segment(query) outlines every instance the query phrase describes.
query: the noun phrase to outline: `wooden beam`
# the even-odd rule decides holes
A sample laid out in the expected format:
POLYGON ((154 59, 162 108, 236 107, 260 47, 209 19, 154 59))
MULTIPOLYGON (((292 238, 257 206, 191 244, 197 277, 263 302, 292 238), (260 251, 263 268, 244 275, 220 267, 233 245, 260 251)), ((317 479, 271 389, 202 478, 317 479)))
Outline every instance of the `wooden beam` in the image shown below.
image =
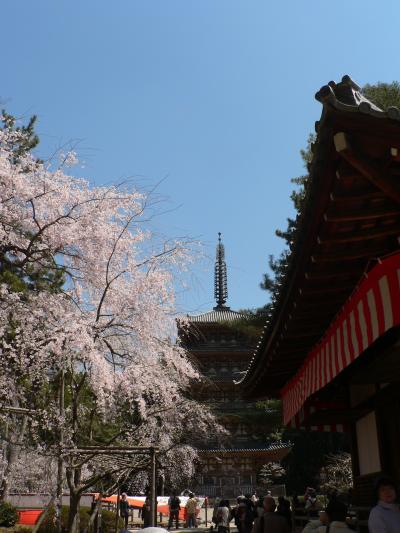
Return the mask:
POLYGON ((320 331, 325 329, 329 326, 332 316, 332 312, 328 315, 324 315, 323 321, 318 314, 308 314, 307 317, 300 316, 293 320, 292 325, 293 328, 305 328, 309 327, 311 321, 315 321, 315 328, 320 331))
POLYGON ((350 423, 355 420, 359 418, 368 411, 362 409, 356 408, 346 409, 323 409, 310 414, 304 424, 314 426, 332 424, 350 423))
POLYGON ((336 281, 348 280, 349 279, 358 281, 362 275, 363 271, 362 268, 354 269, 349 268, 345 270, 332 269, 312 270, 308 270, 304 275, 306 280, 313 282, 326 282, 331 280, 336 281))
POLYGON ((355 150, 351 148, 349 140, 347 136, 344 132, 340 132, 334 135, 334 141, 335 147, 340 156, 345 160, 374 185, 398 203, 400 203, 400 185, 394 178, 375 166, 372 162, 370 162, 364 157, 359 154, 357 154, 355 150))
POLYGON ((299 339, 303 340, 308 338, 312 338, 316 336, 322 335, 324 332, 324 328, 312 327, 308 326, 310 327, 302 329, 289 328, 287 334, 287 339, 293 342, 299 339))
POLYGON ((349 194, 343 195, 331 193, 330 198, 333 205, 335 209, 347 209, 352 210, 355 206, 359 205, 367 207, 372 207, 372 205, 382 205, 388 202, 387 196, 381 190, 377 190, 374 192, 369 192, 361 194, 358 192, 355 194, 349 194))
POLYGON ((296 311, 296 317, 307 319, 308 317, 316 315, 320 317, 326 316, 330 316, 332 312, 336 312, 337 307, 343 304, 344 300, 343 295, 339 297, 333 297, 336 295, 332 295, 332 297, 325 301, 323 308, 321 308, 321 302, 307 301, 300 305, 300 303, 296 311))
POLYGON ((336 294, 342 292, 347 292, 355 287, 353 283, 343 283, 337 286, 332 286, 332 284, 327 285, 323 286, 309 287, 305 287, 301 289, 301 295, 306 296, 316 296, 321 295, 336 294))
POLYGON ((387 206, 383 205, 375 208, 367 207, 365 209, 345 210, 336 209, 325 213, 324 218, 326 222, 350 222, 365 221, 390 217, 395 216, 400 216, 400 208, 393 206, 387 206))
POLYGON ((364 249, 353 251, 338 251, 333 253, 317 254, 312 255, 311 258, 312 262, 317 263, 336 262, 338 263, 344 261, 353 261, 359 259, 370 260, 378 258, 389 253, 389 249, 382 246, 378 248, 368 249, 367 247, 364 249))
POLYGON ((400 235, 400 219, 395 227, 387 226, 372 229, 370 228, 363 231, 359 231, 343 233, 343 235, 335 234, 339 236, 332 237, 328 236, 325 238, 318 238, 318 244, 343 244, 355 242, 359 242, 368 240, 379 239, 395 235, 400 235))

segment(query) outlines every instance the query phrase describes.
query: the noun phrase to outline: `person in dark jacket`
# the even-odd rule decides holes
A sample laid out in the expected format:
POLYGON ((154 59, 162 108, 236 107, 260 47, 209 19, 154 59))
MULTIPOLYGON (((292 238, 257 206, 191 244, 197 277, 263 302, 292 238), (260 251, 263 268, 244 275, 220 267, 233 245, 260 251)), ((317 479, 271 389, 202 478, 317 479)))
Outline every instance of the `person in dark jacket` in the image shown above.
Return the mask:
POLYGON ((175 519, 176 529, 180 528, 179 527, 179 514, 181 501, 179 497, 177 496, 175 492, 174 491, 168 501, 169 513, 169 518, 168 529, 172 529, 171 528, 175 519))
POLYGON ((123 517, 125 530, 127 529, 129 516, 129 508, 130 508, 126 493, 122 493, 119 505, 120 516, 123 517))
POLYGON ((290 528, 291 530, 292 526, 292 516, 290 504, 290 501, 286 499, 282 496, 281 495, 278 499, 278 504, 276 512, 281 516, 283 516, 287 521, 290 528))
POLYGON ((143 528, 149 527, 150 525, 151 511, 151 500, 149 496, 147 496, 144 503, 142 508, 142 512, 143 528))
POLYGON ((250 533, 252 529, 253 519, 253 509, 252 504, 250 499, 240 495, 237 499, 237 504, 232 512, 232 518, 234 518, 235 524, 237 528, 239 533, 250 533))

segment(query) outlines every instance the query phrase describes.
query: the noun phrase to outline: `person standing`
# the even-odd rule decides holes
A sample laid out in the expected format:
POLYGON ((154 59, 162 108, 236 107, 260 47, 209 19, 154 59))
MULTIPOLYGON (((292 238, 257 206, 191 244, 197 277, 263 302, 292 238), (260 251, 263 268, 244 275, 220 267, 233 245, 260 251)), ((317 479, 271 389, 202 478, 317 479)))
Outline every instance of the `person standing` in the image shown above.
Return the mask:
POLYGON ((142 512, 143 528, 149 527, 150 526, 151 510, 151 500, 149 496, 146 496, 146 498, 142 508, 142 512))
POLYGON ((245 533, 245 525, 244 527, 245 522, 246 508, 247 508, 245 500, 245 496, 237 496, 237 505, 233 508, 232 513, 232 517, 238 530, 238 533, 245 533))
POLYGON ((259 499, 255 490, 251 496, 251 501, 254 509, 255 509, 258 503, 259 499))
POLYGON ((276 506, 274 498, 271 496, 266 496, 263 503, 264 509, 264 513, 261 517, 257 519, 254 525, 253 533, 290 533, 290 528, 286 519, 275 512, 276 506))
POLYGON ((169 513, 169 518, 168 529, 172 529, 171 528, 175 519, 176 529, 179 529, 179 514, 181 501, 180 499, 176 494, 174 491, 168 501, 169 513))
POLYGON ((130 508, 126 493, 121 493, 121 498, 119 504, 119 510, 121 518, 123 518, 124 522, 124 527, 126 531, 128 526, 129 512, 129 508, 130 508))
POLYGON ((189 498, 186 504, 185 509, 186 509, 187 525, 188 528, 192 528, 196 527, 196 521, 197 503, 197 499, 195 498, 193 493, 189 493, 189 498))
POLYGON ((229 503, 227 500, 222 499, 217 510, 216 517, 216 524, 218 533, 228 533, 229 529, 230 514, 229 503))
MULTIPOLYGON (((314 519, 309 521, 306 525, 302 531, 302 533, 320 533, 322 530, 322 528, 328 525, 329 519, 327 514, 326 511, 321 511, 319 514, 319 519, 314 519)), ((326 528, 323 530, 326 531, 326 528)))
MULTIPOLYGON (((216 497, 214 501, 213 511, 212 516, 212 523, 216 525, 214 526, 217 527, 217 514, 221 499, 218 497, 216 497)), ((213 528, 213 526, 211 526, 211 531, 213 528)))
POLYGON ((290 501, 286 499, 282 496, 281 495, 278 499, 278 504, 276 512, 281 516, 283 516, 287 521, 290 528, 291 530, 292 528, 292 516, 290 504, 290 501))
POLYGON ((379 478, 376 484, 376 495, 377 503, 375 507, 373 507, 370 513, 368 523, 369 533, 396 533, 400 532, 400 513, 399 506, 397 502, 397 496, 396 487, 393 481, 389 478, 379 478))

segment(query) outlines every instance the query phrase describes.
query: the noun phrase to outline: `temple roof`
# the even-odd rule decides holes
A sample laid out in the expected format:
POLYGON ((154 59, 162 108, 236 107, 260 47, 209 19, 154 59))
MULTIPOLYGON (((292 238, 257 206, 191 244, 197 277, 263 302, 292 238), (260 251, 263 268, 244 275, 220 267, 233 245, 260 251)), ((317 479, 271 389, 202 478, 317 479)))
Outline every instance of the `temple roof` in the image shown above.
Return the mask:
POLYGON ((245 314, 226 308, 228 309, 221 309, 213 310, 197 315, 186 315, 190 322, 207 323, 212 323, 229 322, 238 320, 246 318, 245 314))
POLYGON ((292 442, 283 442, 279 441, 270 444, 264 447, 252 448, 237 448, 227 449, 223 448, 203 449, 198 450, 200 454, 233 454, 231 455, 240 454, 262 454, 269 455, 273 454, 277 452, 284 453, 283 457, 291 450, 292 446, 292 442))
POLYGON ((305 200, 297 219, 297 226, 291 246, 285 276, 272 301, 273 308, 246 373, 240 383, 247 398, 257 398, 279 395, 281 389, 298 370, 307 355, 320 340, 331 323, 351 296, 360 279, 381 259, 399 249, 400 223, 400 111, 393 107, 383 112, 361 94, 360 89, 347 75, 338 83, 330 82, 317 92, 316 99, 323 104, 321 119, 316 124, 317 140, 312 147, 313 159, 309 169, 310 176, 305 193, 305 200))

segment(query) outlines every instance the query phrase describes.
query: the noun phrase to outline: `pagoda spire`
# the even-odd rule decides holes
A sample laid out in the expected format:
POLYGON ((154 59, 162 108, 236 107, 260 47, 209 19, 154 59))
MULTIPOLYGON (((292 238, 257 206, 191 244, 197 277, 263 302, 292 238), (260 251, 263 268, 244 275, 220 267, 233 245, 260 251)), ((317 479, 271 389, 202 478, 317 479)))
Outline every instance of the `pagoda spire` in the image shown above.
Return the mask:
POLYGON ((225 251, 224 246, 221 241, 221 234, 219 231, 218 236, 218 242, 216 250, 215 272, 214 289, 214 296, 217 304, 214 308, 214 310, 226 310, 230 308, 225 305, 228 297, 227 278, 227 269, 225 259, 225 251))

